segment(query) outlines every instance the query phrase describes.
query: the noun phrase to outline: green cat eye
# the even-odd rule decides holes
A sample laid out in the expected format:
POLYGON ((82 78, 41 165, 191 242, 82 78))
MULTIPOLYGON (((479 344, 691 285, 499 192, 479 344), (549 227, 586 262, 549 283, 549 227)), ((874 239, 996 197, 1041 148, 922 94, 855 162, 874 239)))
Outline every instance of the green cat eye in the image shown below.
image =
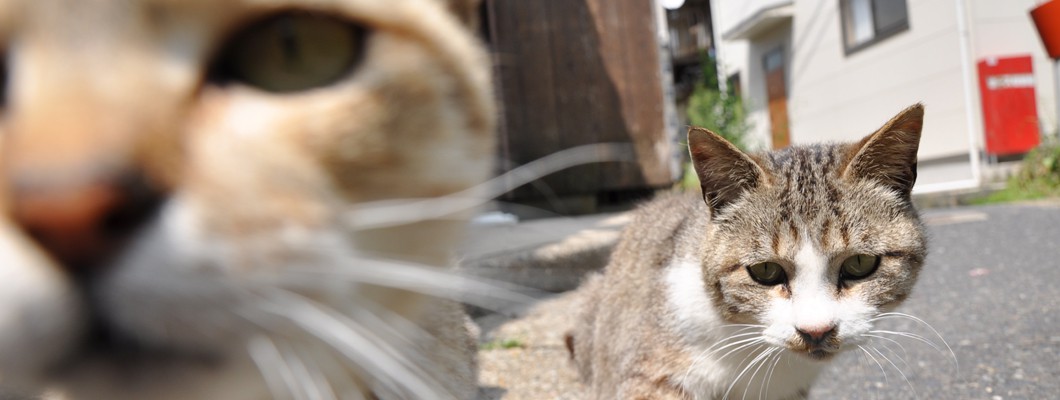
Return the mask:
POLYGON ((862 279, 872 274, 877 268, 880 262, 880 256, 859 254, 859 255, 852 256, 843 261, 841 268, 842 277, 846 279, 862 279))
POLYGON ((783 269, 779 264, 772 262, 765 262, 763 263, 755 264, 747 267, 747 270, 752 279, 761 284, 769 286, 777 285, 786 281, 786 275, 783 269))
POLYGON ((327 15, 302 12, 291 12, 270 17, 253 24, 239 32, 222 49, 212 73, 214 79, 239 82, 271 92, 282 93, 293 92, 328 85, 347 75, 354 65, 362 56, 365 32, 358 26, 327 15))

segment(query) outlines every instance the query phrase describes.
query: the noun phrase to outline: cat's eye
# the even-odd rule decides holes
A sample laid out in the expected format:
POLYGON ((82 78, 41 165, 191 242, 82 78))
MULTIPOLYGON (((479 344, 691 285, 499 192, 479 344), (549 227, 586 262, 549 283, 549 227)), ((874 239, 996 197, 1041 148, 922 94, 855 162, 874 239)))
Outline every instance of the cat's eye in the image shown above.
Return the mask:
POLYGON ((6 56, 7 55, 0 51, 0 107, 4 107, 7 105, 8 91, 8 83, 9 77, 7 64, 8 60, 6 56))
POLYGON ((316 13, 292 12, 273 16, 252 24, 235 35, 222 48, 210 72, 211 79, 224 83, 237 82, 275 93, 286 93, 326 86, 347 76, 363 55, 366 31, 355 24, 333 17, 316 13))
POLYGON ((844 279, 862 279, 872 274, 877 268, 880 262, 880 256, 860 254, 849 257, 842 262, 841 267, 841 274, 844 279))
POLYGON ((785 282, 787 278, 783 269, 779 264, 772 262, 766 262, 748 266, 747 270, 752 279, 761 284, 771 286, 785 282))

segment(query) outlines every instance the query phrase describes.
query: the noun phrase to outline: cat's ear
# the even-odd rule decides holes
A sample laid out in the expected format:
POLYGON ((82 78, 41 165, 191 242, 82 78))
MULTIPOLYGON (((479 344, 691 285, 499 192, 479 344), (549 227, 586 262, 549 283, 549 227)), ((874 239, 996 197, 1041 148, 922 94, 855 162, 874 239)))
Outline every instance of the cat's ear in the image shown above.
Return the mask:
POLYGON ((906 196, 910 194, 916 179, 917 155, 923 122, 924 109, 922 104, 918 103, 900 112, 877 131, 852 146, 848 153, 849 160, 843 173, 845 179, 865 179, 874 180, 906 196))
POLYGON ((766 178, 765 172, 754 160, 723 138, 707 129, 696 127, 690 127, 688 133, 688 142, 692 164, 699 178, 704 199, 714 213, 723 208, 743 194, 763 183, 766 178))

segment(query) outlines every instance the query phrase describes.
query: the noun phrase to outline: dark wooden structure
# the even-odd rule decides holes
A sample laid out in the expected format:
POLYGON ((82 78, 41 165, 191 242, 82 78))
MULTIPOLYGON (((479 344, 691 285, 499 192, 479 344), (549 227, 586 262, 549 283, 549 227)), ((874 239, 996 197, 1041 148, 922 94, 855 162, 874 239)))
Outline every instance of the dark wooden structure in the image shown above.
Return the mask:
POLYGON ((670 185, 673 181, 670 158, 673 152, 664 119, 664 99, 653 1, 643 0, 486 0, 483 11, 485 36, 491 47, 496 65, 498 89, 503 111, 500 133, 500 153, 502 172, 561 150, 591 143, 631 143, 638 159, 635 163, 606 162, 582 165, 548 176, 510 192, 503 200, 575 213, 592 211, 609 200, 670 185))

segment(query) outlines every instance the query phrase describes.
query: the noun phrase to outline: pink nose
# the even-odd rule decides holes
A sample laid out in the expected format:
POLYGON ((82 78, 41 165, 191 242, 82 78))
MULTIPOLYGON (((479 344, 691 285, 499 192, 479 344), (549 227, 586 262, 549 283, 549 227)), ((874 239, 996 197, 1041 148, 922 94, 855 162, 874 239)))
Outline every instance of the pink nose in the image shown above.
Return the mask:
POLYGON ((835 334, 836 326, 833 324, 826 325, 806 326, 796 327, 796 330, 803 339, 809 343, 816 344, 822 342, 835 334))

